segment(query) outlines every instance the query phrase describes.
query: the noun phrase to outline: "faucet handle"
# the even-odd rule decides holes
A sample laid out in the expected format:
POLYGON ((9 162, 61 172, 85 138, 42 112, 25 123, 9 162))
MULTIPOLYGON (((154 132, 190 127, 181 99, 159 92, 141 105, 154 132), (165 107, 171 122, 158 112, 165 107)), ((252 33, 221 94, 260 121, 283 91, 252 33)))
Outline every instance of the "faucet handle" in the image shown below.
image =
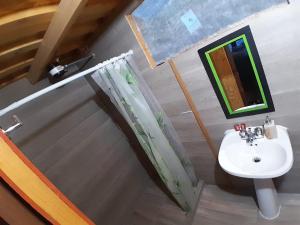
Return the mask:
POLYGON ((241 130, 246 130, 246 124, 245 123, 241 123, 240 126, 241 130))
POLYGON ((246 129, 246 124, 244 123, 240 123, 242 124, 234 124, 234 127, 235 131, 247 130, 246 129))
POLYGON ((241 129, 240 124, 235 124, 234 127, 235 131, 240 131, 241 129))
POLYGON ((242 139, 246 139, 247 135, 248 135, 246 131, 247 130, 241 130, 240 129, 239 134, 241 138, 242 139))

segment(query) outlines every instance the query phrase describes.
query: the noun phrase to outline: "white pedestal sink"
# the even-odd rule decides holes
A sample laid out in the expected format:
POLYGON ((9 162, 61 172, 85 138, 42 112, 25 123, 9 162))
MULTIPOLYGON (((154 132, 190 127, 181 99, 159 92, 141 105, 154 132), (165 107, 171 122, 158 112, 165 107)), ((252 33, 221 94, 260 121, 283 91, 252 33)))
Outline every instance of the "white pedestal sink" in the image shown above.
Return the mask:
POLYGON ((272 178, 278 177, 286 173, 291 169, 293 162, 293 154, 289 136, 285 127, 276 125, 278 137, 274 139, 268 139, 264 137, 259 139, 255 139, 251 147, 246 141, 241 139, 238 132, 232 129, 226 131, 220 149, 218 158, 221 167, 228 173, 235 176, 254 179, 254 184, 260 211, 260 214, 266 219, 273 219, 279 216, 280 212, 280 205, 277 196, 277 192, 273 183, 272 178))

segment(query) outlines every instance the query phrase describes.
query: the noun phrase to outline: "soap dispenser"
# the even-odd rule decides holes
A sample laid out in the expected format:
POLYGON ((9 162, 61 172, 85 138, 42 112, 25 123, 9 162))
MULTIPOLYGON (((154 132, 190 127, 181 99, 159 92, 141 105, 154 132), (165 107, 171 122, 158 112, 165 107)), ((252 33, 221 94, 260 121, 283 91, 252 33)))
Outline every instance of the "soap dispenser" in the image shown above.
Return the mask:
POLYGON ((264 123, 264 131, 266 138, 270 139, 277 138, 277 130, 274 120, 271 120, 269 116, 267 116, 264 123))

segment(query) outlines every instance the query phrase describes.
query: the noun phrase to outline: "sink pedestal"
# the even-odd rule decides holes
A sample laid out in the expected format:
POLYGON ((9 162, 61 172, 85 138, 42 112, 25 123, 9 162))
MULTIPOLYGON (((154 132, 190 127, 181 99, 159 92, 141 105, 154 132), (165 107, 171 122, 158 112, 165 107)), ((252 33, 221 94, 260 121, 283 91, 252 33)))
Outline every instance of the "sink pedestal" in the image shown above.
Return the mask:
POLYGON ((257 199, 259 207, 259 212, 263 218, 270 220, 277 218, 279 216, 281 207, 278 200, 277 192, 273 183, 272 179, 254 179, 254 182, 257 199))

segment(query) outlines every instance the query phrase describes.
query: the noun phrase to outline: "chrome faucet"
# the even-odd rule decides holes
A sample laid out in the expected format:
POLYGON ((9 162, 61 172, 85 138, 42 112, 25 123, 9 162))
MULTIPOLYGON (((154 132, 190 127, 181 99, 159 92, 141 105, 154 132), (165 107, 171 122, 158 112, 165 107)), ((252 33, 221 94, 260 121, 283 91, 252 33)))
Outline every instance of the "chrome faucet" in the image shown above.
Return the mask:
POLYGON ((247 128, 249 129, 247 131, 246 128, 242 129, 240 129, 239 134, 241 138, 241 139, 246 140, 246 143, 250 144, 252 146, 253 143, 255 139, 263 138, 263 129, 261 127, 257 127, 253 129, 255 130, 253 132, 251 128, 247 128))

